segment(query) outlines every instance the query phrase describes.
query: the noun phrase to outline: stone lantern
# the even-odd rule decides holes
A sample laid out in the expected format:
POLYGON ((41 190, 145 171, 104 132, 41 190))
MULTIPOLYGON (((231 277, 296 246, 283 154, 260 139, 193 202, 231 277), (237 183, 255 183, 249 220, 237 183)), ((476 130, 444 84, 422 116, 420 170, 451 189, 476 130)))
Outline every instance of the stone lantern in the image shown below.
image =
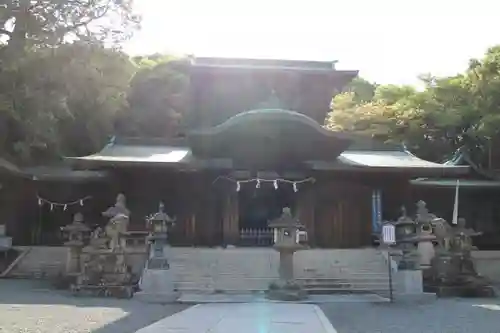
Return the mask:
POLYGON ((290 208, 284 208, 281 216, 269 223, 269 227, 275 229, 275 243, 273 248, 278 251, 280 256, 279 261, 279 281, 271 283, 268 290, 268 297, 272 299, 293 301, 306 298, 307 296, 301 285, 296 282, 293 275, 294 268, 293 261, 293 253, 306 247, 298 242, 298 233, 300 229, 305 227, 299 221, 293 218, 291 213, 290 208))
POLYGON ((406 208, 402 206, 402 216, 394 223, 396 238, 396 242, 397 246, 402 252, 402 256, 398 268, 403 270, 408 269, 416 269, 418 265, 417 264, 417 253, 415 252, 416 232, 416 225, 415 221, 408 216, 406 212, 406 208))
POLYGON ((294 219, 291 213, 290 208, 285 207, 281 216, 268 224, 269 228, 275 229, 275 243, 273 247, 280 252, 292 253, 292 254, 296 251, 304 248, 304 246, 297 241, 298 239, 299 230, 305 227, 298 221, 299 220, 294 219))
POLYGON ((148 240, 151 245, 149 256, 150 262, 153 266, 161 263, 157 260, 153 260, 151 263, 151 259, 165 259, 160 262, 168 266, 168 261, 166 260, 166 255, 165 251, 168 250, 164 247, 168 246, 168 233, 169 229, 175 225, 175 218, 171 218, 169 215, 164 212, 164 204, 160 201, 158 212, 146 219, 146 223, 149 233, 148 240))
POLYGON ((141 291, 135 296, 147 302, 162 303, 175 301, 178 296, 174 289, 173 275, 170 269, 169 258, 168 231, 170 227, 174 226, 175 218, 172 218, 164 212, 164 204, 160 202, 158 212, 146 218, 146 224, 150 233, 148 237, 150 244, 149 256, 141 277, 139 284, 141 291))
POLYGON ((130 212, 128 208, 126 206, 126 198, 124 194, 120 193, 119 195, 118 193, 116 200, 115 205, 109 208, 104 212, 102 214, 103 216, 108 218, 110 219, 120 214, 130 217, 130 212))
POLYGON ((417 212, 415 220, 408 217, 404 208, 402 210, 402 215, 395 224, 396 230, 396 242, 397 246, 402 252, 402 257, 398 267, 399 269, 395 275, 397 297, 400 298, 418 299, 425 296, 423 288, 423 276, 421 268, 422 259, 426 264, 433 253, 429 246, 433 248, 432 241, 434 238, 432 234, 432 226, 431 222, 434 218, 425 208, 425 203, 421 200, 417 205, 417 212), (422 258, 422 251, 426 257, 422 258))
POLYGON ((81 251, 88 239, 91 231, 89 227, 84 224, 83 214, 79 213, 76 213, 73 218, 73 222, 66 226, 61 228, 63 236, 67 241, 63 244, 68 247, 69 247, 69 251, 67 259, 66 268, 66 274, 75 273, 79 272, 81 251))
POLYGON ((429 291, 436 292, 439 296, 478 297, 495 297, 496 292, 490 281, 477 273, 471 253, 474 248, 472 245, 472 237, 482 234, 466 227, 466 221, 462 218, 458 218, 457 225, 452 227, 442 219, 437 219, 433 222, 434 230, 438 240, 438 250, 434 258, 431 263, 431 268, 426 281, 426 286, 429 291))
POLYGON ((416 231, 416 225, 414 220, 410 218, 407 214, 406 207, 403 206, 401 209, 402 214, 394 224, 395 228, 396 238, 396 242, 400 241, 414 235, 416 231))
POLYGON ((429 269, 431 266, 431 262, 435 255, 435 251, 433 242, 437 240, 437 238, 433 233, 433 222, 438 218, 433 214, 431 214, 428 210, 424 201, 419 201, 417 204, 417 210, 415 222, 417 226, 416 233, 418 243, 417 247, 417 251, 419 256, 419 264, 422 269, 429 269))

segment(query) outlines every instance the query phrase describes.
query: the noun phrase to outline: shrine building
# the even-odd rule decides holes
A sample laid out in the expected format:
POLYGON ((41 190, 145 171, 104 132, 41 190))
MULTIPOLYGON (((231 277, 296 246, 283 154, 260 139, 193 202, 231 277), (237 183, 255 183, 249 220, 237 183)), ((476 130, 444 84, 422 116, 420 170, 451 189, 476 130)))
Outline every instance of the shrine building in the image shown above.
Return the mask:
POLYGON ((324 129, 323 124, 330 107, 332 96, 358 75, 356 71, 337 70, 334 62, 193 58, 188 67, 190 82, 189 111, 184 134, 171 139, 115 137, 100 151, 88 156, 66 158, 75 170, 90 170, 108 173, 112 178, 112 190, 125 193, 131 214, 131 225, 143 225, 145 216, 155 211, 159 201, 164 202, 167 214, 177 217, 177 223, 171 231, 170 242, 177 246, 263 246, 272 244, 272 233, 267 223, 280 215, 284 207, 288 207, 306 228, 309 246, 324 248, 358 248, 372 245, 372 235, 383 218, 396 219, 402 204, 411 204, 409 180, 422 177, 454 177, 468 172, 467 166, 432 163, 418 158, 399 146, 384 144, 373 139, 324 129))

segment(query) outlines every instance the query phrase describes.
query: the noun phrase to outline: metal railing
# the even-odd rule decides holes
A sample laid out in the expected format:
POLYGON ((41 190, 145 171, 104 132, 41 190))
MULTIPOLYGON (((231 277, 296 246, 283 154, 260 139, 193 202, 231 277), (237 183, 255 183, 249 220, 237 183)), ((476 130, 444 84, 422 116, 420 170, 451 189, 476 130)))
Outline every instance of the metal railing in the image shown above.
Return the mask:
POLYGON ((392 259, 393 255, 389 250, 387 254, 387 263, 388 271, 389 295, 389 299, 391 303, 394 301, 393 278, 393 267, 392 263, 393 261, 392 259))
POLYGON ((250 228, 244 228, 240 230, 240 241, 239 246, 272 246, 274 242, 274 228, 260 228, 256 229, 250 228))

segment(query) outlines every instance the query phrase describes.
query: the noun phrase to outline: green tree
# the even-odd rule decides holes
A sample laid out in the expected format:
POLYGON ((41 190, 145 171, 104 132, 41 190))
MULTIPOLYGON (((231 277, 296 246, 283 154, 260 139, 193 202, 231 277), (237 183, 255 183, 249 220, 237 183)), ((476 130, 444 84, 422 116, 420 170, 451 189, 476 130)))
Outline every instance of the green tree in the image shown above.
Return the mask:
POLYGON ((128 37, 140 21, 139 17, 133 13, 132 6, 133 0, 0 0, 0 37, 7 37, 7 46, 3 50, 14 59, 24 52, 28 47, 52 46, 57 45, 69 40, 99 41, 107 44, 119 42, 128 37))
POLYGON ((353 99, 359 103, 364 102, 368 102, 372 100, 375 94, 376 88, 377 90, 378 85, 370 82, 360 77, 357 77, 348 84, 344 90, 344 92, 350 92, 354 94, 353 99))
POLYGON ((412 86, 405 85, 403 86, 394 85, 380 85, 375 89, 374 94, 374 99, 378 101, 382 101, 385 103, 390 105, 399 102, 404 99, 413 97, 416 93, 416 89, 412 86))
POLYGON ((116 115, 127 106, 126 94, 130 80, 135 71, 135 66, 125 54, 93 44, 83 43, 63 44, 55 48, 42 48, 30 53, 18 62, 17 66, 8 70, 6 80, 0 80, 0 114, 4 128, 0 152, 15 156, 27 163, 31 161, 47 161, 61 155, 81 155, 91 153, 101 148, 108 136, 113 134, 113 125, 116 115))
MULTIPOLYGON (((500 46, 489 49, 481 60, 473 59, 463 74, 451 77, 438 78, 431 75, 420 76, 425 88, 421 92, 410 86, 383 85, 376 87, 372 101, 361 100, 352 94, 342 94, 335 97, 332 104, 333 108, 326 121, 326 127, 335 130, 343 130, 381 137, 388 141, 403 142, 421 157, 437 161, 454 153, 458 148, 466 149, 477 163, 484 166, 492 164, 492 147, 495 142, 500 143, 500 46)), ((500 156, 498 156, 498 165, 500 165, 500 156)))
POLYGON ((130 83, 130 89, 127 99, 130 106, 117 121, 117 129, 119 133, 132 136, 159 137, 174 137, 182 131, 183 123, 186 119, 188 109, 189 79, 187 72, 187 59, 178 59, 174 57, 153 55, 154 56, 135 58, 134 61, 141 67, 130 83))
POLYGON ((114 46, 130 36, 139 23, 139 17, 132 12, 132 0, 0 0, 0 154, 14 156, 26 162, 53 158, 61 154, 79 154, 92 152, 102 145, 103 138, 112 133, 112 125, 116 114, 126 108, 126 98, 130 79, 137 68, 126 55, 103 46, 114 46))

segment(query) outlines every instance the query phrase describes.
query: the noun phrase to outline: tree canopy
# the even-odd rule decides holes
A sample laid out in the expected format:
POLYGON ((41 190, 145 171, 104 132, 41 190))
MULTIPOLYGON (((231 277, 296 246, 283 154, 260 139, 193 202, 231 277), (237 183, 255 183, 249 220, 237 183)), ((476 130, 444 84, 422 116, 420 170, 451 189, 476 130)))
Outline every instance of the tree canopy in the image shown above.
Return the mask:
POLYGON ((440 78, 429 75, 420 77, 424 86, 420 91, 411 86, 383 85, 374 86, 372 99, 359 98, 360 94, 366 97, 365 88, 360 92, 351 89, 334 97, 332 104, 332 111, 328 116, 325 124, 328 129, 354 132, 375 136, 391 142, 403 142, 412 150, 427 159, 438 161, 454 153, 458 148, 467 149, 475 159, 477 163, 487 167, 491 164, 491 147, 499 139, 500 123, 500 45, 489 49, 482 59, 472 59, 467 69, 461 74, 451 77, 440 78))
POLYGON ((132 12, 132 0, 0 0, 0 154, 22 162, 49 161, 63 154, 75 154, 88 153, 101 147, 105 138, 112 132, 115 116, 126 108, 129 83, 137 68, 129 57, 111 46, 129 37, 139 22, 139 17, 132 12))
POLYGON ((139 24, 140 18, 133 12, 132 7, 133 0, 0 0, 0 37, 4 37, 6 44, 4 51, 14 57, 18 56, 28 48, 58 45, 69 40, 97 41, 107 43, 114 43, 130 37, 132 31, 139 24))
MULTIPOLYGON (((0 155, 24 163, 43 163, 52 161, 61 156, 89 154, 99 150, 113 133, 131 136, 173 137, 183 130, 189 118, 187 103, 190 83, 185 64, 186 60, 162 54, 134 57, 130 57, 113 46, 129 37, 139 23, 139 17, 132 12, 132 0, 0 0, 0 155)), ((325 127, 335 131, 345 131, 374 136, 387 141, 401 143, 423 158, 439 161, 455 152, 458 148, 467 149, 478 164, 485 166, 500 165, 500 154, 493 149, 500 141, 500 46, 489 49, 482 59, 472 59, 468 67, 459 75, 441 78, 430 75, 420 76, 424 89, 407 86, 375 84, 361 78, 354 79, 342 93, 333 98, 332 109, 325 122, 325 127)))

